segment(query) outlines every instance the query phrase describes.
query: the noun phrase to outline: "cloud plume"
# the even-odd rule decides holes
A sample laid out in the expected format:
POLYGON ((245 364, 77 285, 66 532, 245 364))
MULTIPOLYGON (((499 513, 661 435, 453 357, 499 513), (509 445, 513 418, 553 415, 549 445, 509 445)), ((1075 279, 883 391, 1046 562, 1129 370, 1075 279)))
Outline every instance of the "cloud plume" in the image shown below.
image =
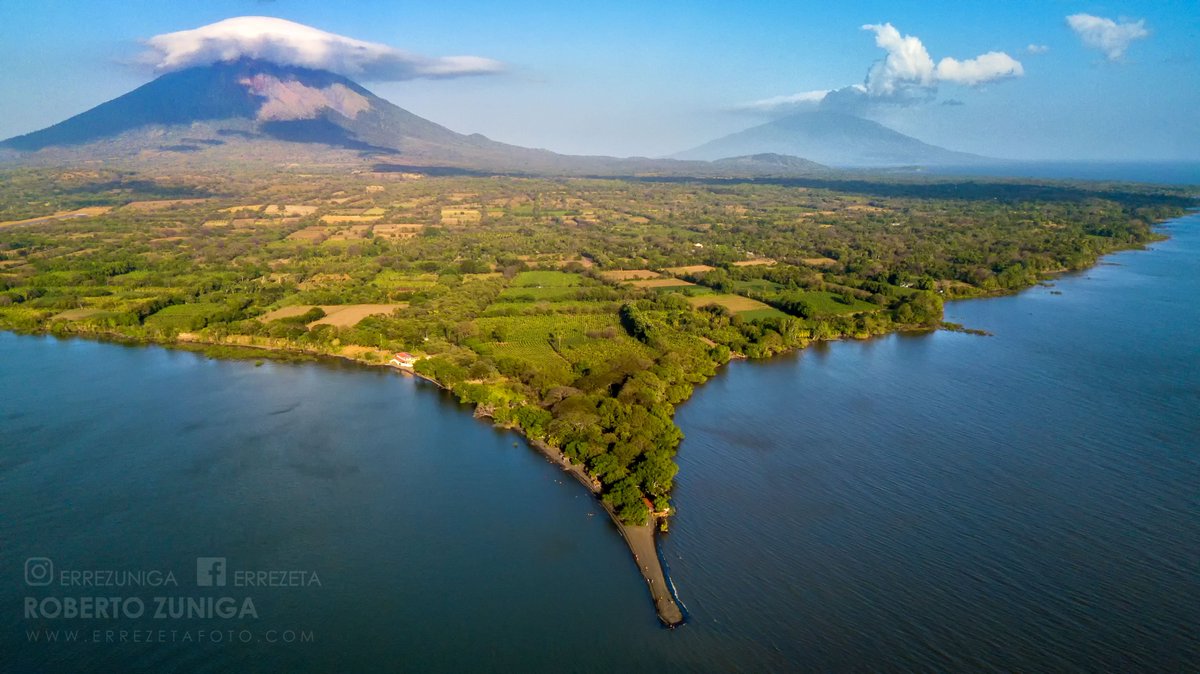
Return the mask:
POLYGON ((890 23, 863 25, 862 29, 874 32, 876 45, 886 51, 886 56, 870 66, 864 82, 825 92, 820 96, 821 91, 769 98, 744 104, 739 109, 777 112, 816 108, 854 112, 873 105, 884 104, 907 105, 929 101, 936 98, 938 83, 948 83, 974 87, 990 82, 1023 76, 1023 65, 1005 52, 992 51, 973 58, 962 60, 946 57, 936 63, 920 39, 910 35, 903 35, 890 23))
POLYGON ((142 57, 160 73, 244 58, 260 59, 279 64, 327 70, 349 77, 369 81, 396 81, 423 78, 448 78, 499 73, 504 69, 502 64, 490 59, 474 56, 425 57, 382 44, 363 41, 331 33, 301 24, 273 17, 245 16, 228 19, 197 28, 154 36, 146 41, 148 50, 142 57))
POLYGON ((1067 24, 1079 37, 1084 45, 1102 51, 1110 61, 1120 60, 1132 42, 1148 37, 1150 33, 1145 27, 1145 20, 1139 20, 1135 22, 1123 20, 1119 22, 1102 17, 1081 13, 1066 17, 1067 24))
POLYGON ((1004 52, 993 51, 965 61, 960 61, 948 57, 943 59, 938 63, 936 74, 938 81, 951 82, 968 86, 975 86, 988 82, 1006 78, 1022 76, 1024 72, 1022 64, 1004 52))
POLYGON ((822 101, 830 92, 829 90, 815 90, 795 94, 778 96, 742 104, 736 107, 736 109, 752 111, 770 111, 785 107, 797 107, 814 106, 822 101))

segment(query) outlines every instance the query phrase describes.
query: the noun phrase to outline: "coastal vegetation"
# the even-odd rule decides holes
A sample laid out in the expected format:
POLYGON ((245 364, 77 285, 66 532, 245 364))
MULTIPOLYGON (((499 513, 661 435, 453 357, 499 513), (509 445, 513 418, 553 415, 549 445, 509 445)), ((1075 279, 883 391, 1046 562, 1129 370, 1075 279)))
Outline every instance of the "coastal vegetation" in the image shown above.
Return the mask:
POLYGON ((668 512, 681 432, 672 421, 674 409, 731 357, 764 358, 818 341, 941 327, 944 301, 1013 292, 1057 273, 1091 266, 1102 254, 1152 241, 1154 222, 1178 215, 1193 203, 1186 193, 1113 185, 828 180, 758 181, 430 176, 390 172, 352 172, 306 167, 304 171, 184 173, 153 177, 113 169, 8 171, 0 181, 0 328, 187 346, 220 356, 243 357, 267 349, 296 354, 338 356, 381 365, 400 350, 420 356, 414 368, 493 420, 558 449, 597 482, 606 502, 625 523, 644 523, 653 511, 668 512))

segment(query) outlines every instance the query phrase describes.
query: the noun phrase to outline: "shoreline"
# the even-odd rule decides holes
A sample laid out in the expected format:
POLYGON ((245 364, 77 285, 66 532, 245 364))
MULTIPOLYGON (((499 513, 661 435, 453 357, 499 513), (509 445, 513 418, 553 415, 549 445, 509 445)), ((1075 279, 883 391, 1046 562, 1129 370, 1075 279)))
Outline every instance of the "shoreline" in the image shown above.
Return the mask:
POLYGON ((600 485, 586 474, 580 465, 571 464, 559 450, 541 441, 527 438, 528 443, 544 455, 546 459, 572 475, 591 492, 607 513, 627 544, 641 575, 646 582, 656 609, 657 616, 664 626, 672 629, 684 623, 685 617, 675 598, 658 554, 656 531, 659 518, 651 512, 645 525, 631 525, 621 522, 612 508, 600 498, 600 485))
MULTIPOLYGON (((669 629, 685 623, 685 619, 658 553, 656 531, 660 518, 651 513, 646 525, 625 525, 600 497, 601 486, 586 474, 582 466, 573 464, 556 448, 540 440, 528 437, 517 426, 496 424, 489 411, 476 406, 473 415, 478 418, 488 418, 496 428, 515 431, 547 460, 574 476, 600 503, 624 539, 649 589, 659 620, 669 629)), ((347 362, 366 367, 394 370, 429 382, 444 391, 453 392, 434 378, 415 372, 412 368, 400 367, 347 354, 330 353, 288 345, 252 343, 253 336, 234 336, 234 340, 214 341, 193 333, 179 333, 172 342, 143 339, 108 330, 60 333, 45 329, 27 331, 10 328, 0 328, 15 334, 21 334, 109 341, 129 346, 157 346, 169 349, 188 350, 224 360, 248 359, 235 356, 207 355, 203 349, 186 349, 185 345, 232 347, 269 353, 296 354, 317 361, 328 359, 347 362), (237 341, 236 337, 245 337, 249 343, 237 341)), ((1148 249, 1151 244, 1171 238, 1166 234, 1157 231, 1158 238, 1140 244, 1121 247, 1101 254, 1091 263, 1076 269, 1063 269, 1041 275, 1038 282, 1075 273, 1084 272, 1100 264, 1104 258, 1117 253, 1148 249)), ((913 326, 895 326, 890 332, 862 337, 842 335, 830 340, 816 340, 772 354, 764 360, 806 349, 819 341, 833 341, 869 339, 908 331, 913 326)), ((1016 295, 1039 285, 1035 283, 1023 288, 951 299, 945 301, 964 301, 1016 295)), ((975 333, 983 331, 948 327, 941 322, 937 327, 923 327, 916 332, 936 332, 940 330, 975 333)), ((729 360, 750 360, 743 354, 732 352, 729 360)), ((1169 218, 1154 224, 1156 228, 1180 218, 1169 218)), ((1200 209, 1194 209, 1179 217, 1186 217, 1200 209)))
MULTIPOLYGON (((476 406, 474 414, 475 418, 487 418, 495 428, 514 431, 519 434, 548 461, 570 474, 589 491, 601 507, 605 510, 625 541, 641 574, 646 582, 659 619, 665 627, 673 629, 685 622, 684 615, 675 598, 658 555, 656 532, 659 519, 652 512, 646 525, 629 525, 622 522, 613 509, 600 498, 602 486, 587 474, 581 465, 573 464, 556 448, 540 440, 526 437, 517 426, 496 424, 489 413, 476 406)), ((294 353, 313 357, 318 361, 324 358, 347 362, 367 367, 391 370, 426 381, 447 392, 452 391, 435 379, 408 368, 370 361, 346 355, 268 345, 205 340, 192 333, 180 333, 173 343, 135 342, 134 345, 153 345, 169 348, 183 344, 218 346, 233 346, 272 353, 294 353)), ((104 336, 128 343, 120 333, 89 333, 89 335, 72 334, 71 337, 104 336)), ((52 333, 41 333, 60 338, 52 333)))

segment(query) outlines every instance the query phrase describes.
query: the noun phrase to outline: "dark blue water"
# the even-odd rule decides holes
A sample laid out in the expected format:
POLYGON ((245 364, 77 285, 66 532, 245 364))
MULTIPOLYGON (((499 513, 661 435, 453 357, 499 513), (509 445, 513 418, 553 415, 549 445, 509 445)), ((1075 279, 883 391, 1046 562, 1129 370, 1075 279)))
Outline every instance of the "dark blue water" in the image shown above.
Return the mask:
POLYGON ((187 671, 531 670, 801 670, 1195 671, 1200 660, 1200 288, 1200 216, 1169 224, 1172 239, 1014 297, 952 304, 946 318, 995 333, 993 337, 941 333, 832 344, 765 363, 734 363, 678 410, 684 432, 676 501, 681 511, 661 545, 691 622, 675 632, 659 628, 643 584, 619 536, 590 497, 511 434, 494 431, 431 386, 401 376, 353 367, 212 361, 190 353, 0 334, 0 636, 5 667, 14 671, 168 669, 187 671), (251 596, 258 619, 28 619, 24 597, 88 595, 251 596), (28 557, 49 557, 59 570, 174 570, 178 588, 30 587, 23 574, 28 557), (316 571, 320 587, 197 588, 196 557, 224 557, 229 569, 316 571), (161 643, 87 643, 94 631, 175 631, 161 643), (31 643, 29 632, 76 629, 84 643, 31 643), (312 633, 309 643, 265 643, 269 631, 312 633), (236 643, 212 643, 211 633, 230 630, 236 643))
POLYGON ((1033 178, 1067 180, 1093 180, 1200 186, 1200 162, 1192 161, 1130 162, 1077 162, 1013 162, 965 166, 929 167, 927 172, 939 175, 1033 178))
POLYGON ((820 670, 1200 671, 1200 308, 1200 217, 1192 216, 1165 228, 1174 238, 1151 249, 1109 256, 1099 267, 1011 297, 948 305, 946 319, 995 333, 991 338, 949 333, 833 344, 767 363, 737 363, 682 407, 677 420, 688 435, 681 453, 677 498, 682 510, 663 546, 698 629, 735 637, 756 670, 796 664, 820 670))

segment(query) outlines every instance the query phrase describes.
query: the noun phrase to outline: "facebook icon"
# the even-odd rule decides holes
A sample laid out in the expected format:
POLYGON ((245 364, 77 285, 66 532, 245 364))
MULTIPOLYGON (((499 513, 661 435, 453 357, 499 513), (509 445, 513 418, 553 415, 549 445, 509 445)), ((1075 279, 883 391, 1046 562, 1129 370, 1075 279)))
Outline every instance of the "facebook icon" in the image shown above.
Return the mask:
POLYGON ((201 587, 220 586, 226 586, 226 558, 222 557, 197 557, 197 585, 201 587))

